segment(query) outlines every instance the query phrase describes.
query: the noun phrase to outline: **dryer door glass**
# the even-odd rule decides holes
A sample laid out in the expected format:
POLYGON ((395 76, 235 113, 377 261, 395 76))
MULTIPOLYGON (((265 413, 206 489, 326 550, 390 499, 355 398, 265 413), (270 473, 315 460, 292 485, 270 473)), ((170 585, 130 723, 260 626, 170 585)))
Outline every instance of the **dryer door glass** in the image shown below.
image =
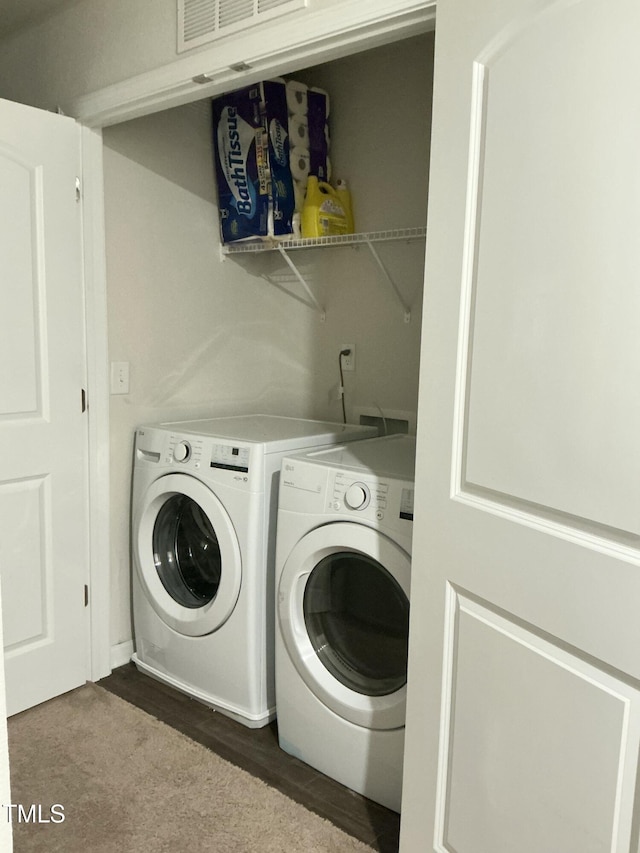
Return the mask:
POLYGON ((188 608, 196 608, 204 606, 214 598, 219 588, 221 577, 221 554, 218 540, 209 519, 197 502, 182 494, 173 494, 162 506, 155 521, 153 533, 154 562, 160 579, 164 587, 176 602, 188 608))
POLYGON ((408 598, 392 575, 378 562, 361 554, 341 550, 329 555, 317 564, 307 580, 303 603, 306 628, 314 649, 326 669, 345 686, 361 694, 379 696, 393 693, 406 683, 408 642, 409 608, 408 598))

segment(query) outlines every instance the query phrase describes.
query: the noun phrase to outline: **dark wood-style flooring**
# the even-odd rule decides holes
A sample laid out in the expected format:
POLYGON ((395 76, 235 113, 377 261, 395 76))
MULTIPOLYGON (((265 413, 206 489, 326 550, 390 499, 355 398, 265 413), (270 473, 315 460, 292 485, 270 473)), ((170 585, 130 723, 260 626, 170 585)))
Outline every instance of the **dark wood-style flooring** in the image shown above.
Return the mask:
POLYGON ((260 729, 250 729, 138 671, 132 663, 115 669, 112 674, 99 682, 102 687, 143 710, 272 786, 353 836, 368 844, 380 853, 394 853, 398 851, 399 815, 357 794, 279 749, 276 722, 260 729))

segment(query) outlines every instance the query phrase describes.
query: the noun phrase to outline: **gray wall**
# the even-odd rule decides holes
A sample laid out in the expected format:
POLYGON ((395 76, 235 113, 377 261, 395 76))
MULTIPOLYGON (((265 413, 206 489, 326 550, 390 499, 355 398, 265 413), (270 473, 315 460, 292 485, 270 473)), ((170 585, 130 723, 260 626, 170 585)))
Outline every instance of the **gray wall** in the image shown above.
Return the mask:
MULTIPOLYGON (((209 44, 178 54, 176 0, 68 0, 67 4, 41 21, 3 39, 0 43, 0 97, 47 109, 63 108, 66 113, 75 115, 75 99, 135 78, 138 83, 149 72, 160 72, 164 90, 176 85, 182 91, 196 75, 213 72, 217 79, 239 61, 247 61, 255 68, 262 68, 271 56, 287 52, 294 43, 308 45, 309 55, 319 49, 329 49, 325 39, 335 43, 331 55, 339 56, 343 32, 389 24, 385 38, 394 39, 398 20, 415 11, 414 0, 371 0, 363 5, 360 0, 308 0, 307 7, 216 40, 209 44)), ((418 7, 431 8, 436 0, 424 0, 418 7)), ((190 93, 175 103, 186 103, 194 98, 190 93)))
POLYGON ((0 52, 0 96, 46 109, 52 109, 81 95, 158 67, 176 57, 176 31, 175 0, 79 0, 50 16, 37 25, 21 31, 2 42, 0 52))

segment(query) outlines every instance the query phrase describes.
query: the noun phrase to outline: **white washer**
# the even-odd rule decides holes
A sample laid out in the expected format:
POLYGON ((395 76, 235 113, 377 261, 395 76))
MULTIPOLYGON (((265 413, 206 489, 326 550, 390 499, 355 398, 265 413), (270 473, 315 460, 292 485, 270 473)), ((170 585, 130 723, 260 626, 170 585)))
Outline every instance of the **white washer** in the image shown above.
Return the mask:
POLYGON ((365 796, 392 809, 400 811, 403 762, 415 452, 415 439, 402 435, 392 435, 334 449, 292 456, 283 461, 280 489, 276 559, 276 690, 280 746, 287 752, 365 796))
POLYGON ((262 414, 143 426, 136 431, 132 500, 133 602, 135 650, 132 661, 142 671, 212 706, 250 727, 261 727, 275 716, 274 659, 274 559, 278 482, 282 458, 288 453, 366 438, 377 432, 372 428, 266 415, 262 414))

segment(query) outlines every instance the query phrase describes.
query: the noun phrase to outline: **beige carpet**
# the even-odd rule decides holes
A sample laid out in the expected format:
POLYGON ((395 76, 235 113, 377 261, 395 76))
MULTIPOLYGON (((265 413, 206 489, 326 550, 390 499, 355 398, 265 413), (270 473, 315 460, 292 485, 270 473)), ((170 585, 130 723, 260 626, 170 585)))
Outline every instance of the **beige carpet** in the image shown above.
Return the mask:
POLYGON ((9 719, 12 804, 20 803, 28 814, 30 804, 42 805, 41 818, 48 818, 52 804, 64 805, 64 823, 19 823, 14 819, 14 853, 218 853, 257 853, 272 851, 327 853, 372 850, 292 800, 133 706, 92 683, 9 719))

